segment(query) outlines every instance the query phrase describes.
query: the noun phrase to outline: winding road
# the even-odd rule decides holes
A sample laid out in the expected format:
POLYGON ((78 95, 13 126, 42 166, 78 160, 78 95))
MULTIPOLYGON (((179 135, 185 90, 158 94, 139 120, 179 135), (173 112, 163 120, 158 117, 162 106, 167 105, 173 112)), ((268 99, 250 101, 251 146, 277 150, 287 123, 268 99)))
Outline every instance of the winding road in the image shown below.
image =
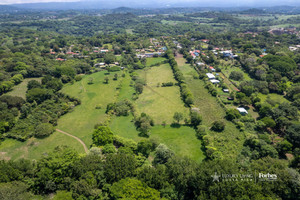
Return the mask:
POLYGON ((56 131, 71 137, 75 139, 82 144, 83 147, 85 151, 85 153, 88 153, 88 149, 86 145, 82 140, 75 136, 63 131, 59 129, 56 129, 56 131))

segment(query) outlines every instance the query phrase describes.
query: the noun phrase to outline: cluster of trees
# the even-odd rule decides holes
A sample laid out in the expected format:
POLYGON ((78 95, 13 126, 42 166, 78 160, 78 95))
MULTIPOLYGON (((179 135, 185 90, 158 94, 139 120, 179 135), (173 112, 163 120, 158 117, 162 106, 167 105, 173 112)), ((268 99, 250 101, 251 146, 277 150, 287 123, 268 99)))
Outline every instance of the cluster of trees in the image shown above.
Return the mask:
POLYGON ((137 117, 135 120, 135 125, 138 131, 140 131, 140 136, 147 137, 151 136, 150 135, 150 130, 153 125, 154 127, 154 121, 150 116, 145 113, 141 113, 140 117, 137 117))
MULTIPOLYGON (((261 199, 265 198, 274 199, 297 199, 299 192, 299 173, 295 170, 287 167, 282 161, 269 157, 259 158, 247 166, 242 163, 237 163, 232 160, 220 160, 206 161, 200 164, 189 159, 175 156, 173 152, 164 145, 148 140, 143 140, 138 143, 128 140, 114 137, 103 147, 92 147, 87 155, 81 156, 72 149, 62 145, 35 162, 26 160, 6 161, 0 161, 0 199, 37 198, 42 198, 54 193, 54 199, 118 199, 123 198, 140 200, 141 199, 205 199, 248 198, 261 199), (212 175, 217 174, 251 174, 252 178, 246 181, 225 181, 223 177, 219 177, 219 182, 213 181, 212 175), (254 181, 260 179, 252 171, 267 174, 277 174, 277 181, 254 181), (152 163, 146 159, 150 152, 154 152, 154 159, 152 163), (109 145, 113 148, 115 152, 107 151, 109 145)), ((251 147, 255 144, 248 143, 251 147)), ((104 135, 108 131, 103 131, 104 135)))
POLYGON ((60 79, 49 77, 51 76, 45 76, 41 83, 35 80, 29 81, 27 86, 28 88, 26 95, 26 101, 20 97, 8 96, 1 96, 1 112, 3 112, 3 118, 1 118, 1 132, 3 136, 14 138, 23 141, 33 136, 40 138, 48 136, 54 131, 54 127, 59 117, 71 110, 76 105, 80 104, 80 101, 78 100, 57 92, 62 87, 62 83, 60 79))
POLYGON ((184 77, 182 73, 179 69, 177 63, 171 50, 168 50, 165 54, 169 61, 169 63, 173 71, 174 76, 176 80, 177 80, 180 87, 181 95, 182 98, 185 103, 189 106, 191 106, 192 105, 194 101, 193 96, 191 92, 185 83, 185 81, 184 77))
POLYGON ((126 100, 125 100, 118 102, 114 103, 110 103, 108 104, 106 109, 106 113, 112 112, 117 116, 128 116, 130 112, 134 113, 134 109, 135 110, 133 105, 130 101, 126 100))

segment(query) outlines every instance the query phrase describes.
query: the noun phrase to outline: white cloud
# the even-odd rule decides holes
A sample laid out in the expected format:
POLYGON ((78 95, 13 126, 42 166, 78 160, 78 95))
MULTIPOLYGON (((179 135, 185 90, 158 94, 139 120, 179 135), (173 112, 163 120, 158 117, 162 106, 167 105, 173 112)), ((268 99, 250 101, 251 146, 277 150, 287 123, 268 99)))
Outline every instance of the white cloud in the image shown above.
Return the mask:
POLYGON ((13 4, 28 3, 38 3, 53 2, 75 2, 80 0, 0 0, 0 5, 3 4, 13 4))

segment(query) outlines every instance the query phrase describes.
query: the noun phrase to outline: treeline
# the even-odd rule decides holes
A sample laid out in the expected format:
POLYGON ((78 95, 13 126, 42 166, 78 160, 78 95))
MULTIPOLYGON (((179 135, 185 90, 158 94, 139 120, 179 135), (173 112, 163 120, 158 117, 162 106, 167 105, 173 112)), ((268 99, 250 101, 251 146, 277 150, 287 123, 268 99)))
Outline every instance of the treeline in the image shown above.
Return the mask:
POLYGON ((171 199, 175 200, 210 199, 242 198, 251 199, 296 199, 299 193, 298 189, 299 183, 298 179, 299 173, 291 168, 287 168, 285 163, 279 160, 268 157, 264 157, 253 161, 247 165, 241 160, 237 162, 230 160, 223 160, 203 161, 200 165, 189 159, 176 156, 170 149, 154 140, 142 140, 137 143, 131 140, 114 135, 107 126, 98 126, 93 133, 93 146, 87 155, 80 155, 72 149, 65 146, 56 147, 55 149, 34 162, 22 159, 15 161, 0 161, 0 199, 19 199, 45 198, 51 194, 56 199, 99 199, 110 200, 125 198, 138 200, 143 199, 171 199), (253 171, 265 174, 277 174, 277 181, 255 181, 260 179, 253 171), (227 181, 232 178, 217 177, 221 174, 241 174, 246 176, 243 181, 227 181), (151 162, 146 158, 153 154, 153 161, 151 162), (215 174, 218 180, 213 179, 215 174))
POLYGON ((170 65, 173 71, 174 76, 175 78, 178 82, 180 88, 181 96, 186 105, 190 106, 192 105, 194 101, 193 96, 191 92, 185 83, 185 81, 184 77, 182 73, 179 69, 176 61, 172 52, 173 51, 168 50, 166 53, 166 57, 168 58, 169 62, 170 65))

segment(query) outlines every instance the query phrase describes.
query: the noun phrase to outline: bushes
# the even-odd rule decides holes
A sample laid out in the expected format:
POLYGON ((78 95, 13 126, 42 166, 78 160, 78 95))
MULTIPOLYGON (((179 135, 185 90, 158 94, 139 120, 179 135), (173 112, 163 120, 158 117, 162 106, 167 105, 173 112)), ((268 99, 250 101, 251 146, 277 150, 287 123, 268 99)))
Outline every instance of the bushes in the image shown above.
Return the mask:
POLYGON ((237 109, 230 109, 226 111, 226 119, 230 121, 231 121, 235 119, 237 119, 241 117, 241 115, 237 109))
POLYGON ((29 90, 27 94, 26 93, 26 98, 28 102, 30 102, 37 101, 35 102, 40 103, 46 100, 51 98, 53 96, 53 92, 51 90, 39 88, 36 88, 29 90))
POLYGON ((232 71, 230 74, 229 78, 236 81, 242 81, 244 78, 243 73, 238 71, 232 71))
POLYGON ((127 100, 124 100, 116 103, 112 103, 108 104, 106 109, 106 113, 112 112, 117 116, 128 116, 130 111, 133 111, 133 107, 132 103, 127 100))
POLYGON ((201 124, 202 120, 202 116, 196 111, 191 111, 190 113, 191 121, 191 125, 195 127, 196 127, 201 124))
POLYGON ((174 85, 174 83, 172 82, 168 82, 166 83, 162 83, 162 87, 169 87, 174 85))
POLYGON ((38 125, 37 125, 35 129, 35 133, 34 136, 38 138, 42 138, 46 137, 50 135, 54 132, 54 128, 52 124, 48 123, 42 123, 38 125))
POLYGON ((144 113, 143 114, 142 112, 140 117, 136 119, 135 124, 137 128, 140 132, 141 136, 144 136, 149 137, 149 132, 151 128, 151 126, 154 126, 154 122, 152 118, 148 115, 144 113))
POLYGON ((225 123, 222 121, 216 121, 214 122, 213 123, 211 129, 211 130, 219 132, 222 132, 225 128, 225 123))
POLYGON ((107 144, 109 144, 113 142, 113 134, 110 129, 109 127, 104 126, 100 126, 96 129, 95 129, 93 134, 92 135, 93 144, 95 144, 97 146, 103 146, 107 144))

